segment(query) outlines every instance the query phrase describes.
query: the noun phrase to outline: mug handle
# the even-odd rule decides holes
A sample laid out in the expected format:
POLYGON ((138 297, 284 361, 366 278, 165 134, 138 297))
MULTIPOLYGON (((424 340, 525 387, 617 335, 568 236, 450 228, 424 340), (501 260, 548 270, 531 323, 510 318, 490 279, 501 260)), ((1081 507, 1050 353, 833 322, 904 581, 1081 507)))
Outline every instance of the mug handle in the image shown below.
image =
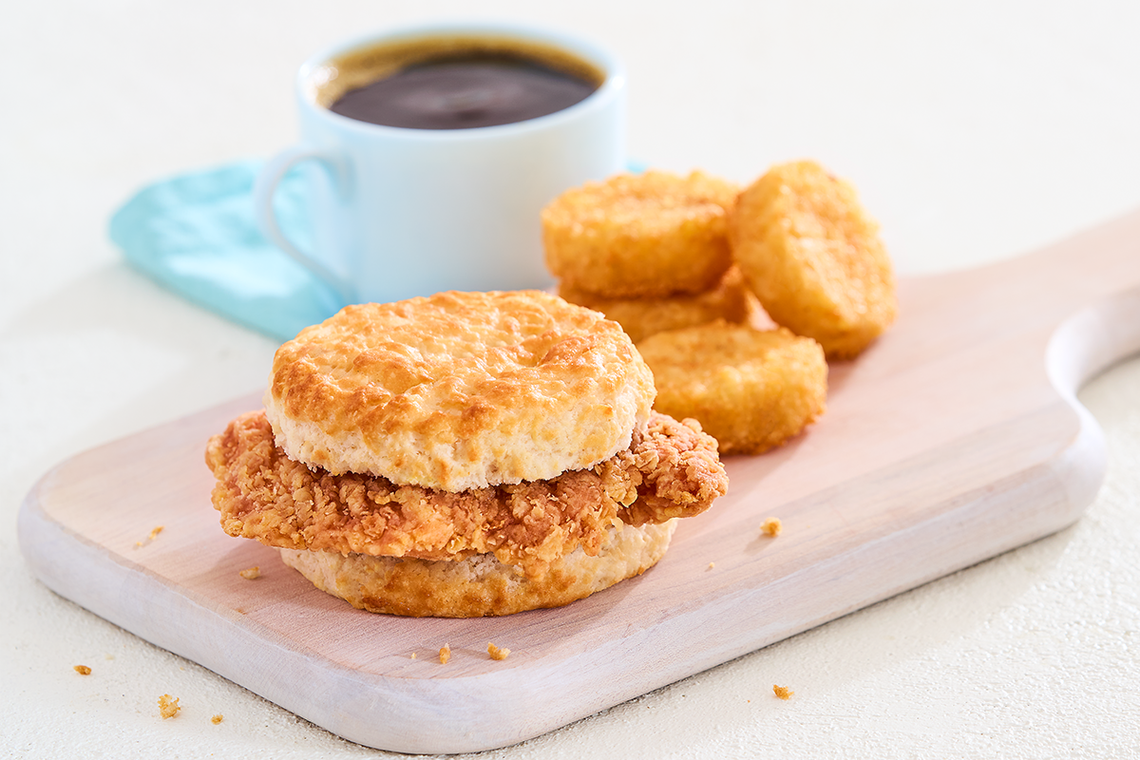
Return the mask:
POLYGON ((284 176, 295 164, 308 160, 315 160, 328 171, 338 192, 343 193, 346 187, 346 168, 343 160, 330 151, 302 144, 287 149, 279 153, 265 163, 255 180, 253 188, 254 215, 258 228, 266 238, 298 263, 334 289, 347 304, 354 299, 355 290, 350 283, 317 260, 297 248, 281 231, 273 206, 273 200, 278 184, 284 176))

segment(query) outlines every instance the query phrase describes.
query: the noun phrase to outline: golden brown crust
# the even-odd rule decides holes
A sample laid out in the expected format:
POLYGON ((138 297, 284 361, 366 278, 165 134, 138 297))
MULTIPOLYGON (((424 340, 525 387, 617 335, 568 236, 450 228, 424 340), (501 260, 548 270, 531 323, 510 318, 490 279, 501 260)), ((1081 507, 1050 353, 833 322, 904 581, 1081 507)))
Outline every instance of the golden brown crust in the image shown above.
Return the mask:
POLYGON ((739 270, 733 266, 713 289, 701 293, 681 294, 651 298, 613 298, 601 296, 573 288, 563 283, 559 284, 559 295, 567 301, 601 312, 609 319, 618 322, 635 343, 659 332, 705 324, 719 319, 732 323, 746 323, 753 319, 760 310, 759 304, 745 283, 739 270))
POLYGON ((624 174, 569 190, 550 203, 541 214, 546 262, 550 271, 570 288, 608 297, 652 297, 705 291, 716 286, 732 262, 726 235, 726 216, 738 190, 736 185, 695 171, 685 178, 657 170, 636 175, 624 174))
POLYGON ((701 430, 698 420, 687 418, 681 421, 655 411, 652 415, 646 434, 635 441, 628 450, 620 453, 595 469, 604 480, 617 477, 617 473, 624 473, 639 484, 637 499, 618 512, 618 517, 626 524, 637 526, 701 514, 717 498, 727 492, 728 480, 718 455, 716 439, 701 430))
POLYGON ((590 469, 567 472, 554 479, 452 493, 415 486, 398 486, 381 477, 352 474, 336 475, 293 461, 274 443, 273 432, 263 412, 252 412, 238 418, 207 444, 206 461, 217 480, 212 497, 227 534, 255 539, 272 546, 321 551, 429 559, 460 559, 491 552, 503 563, 520 566, 531 577, 545 573, 550 563, 580 547, 589 555, 595 555, 608 528, 620 521, 639 524, 701 513, 727 489, 727 478, 716 454, 716 442, 694 423, 683 424, 654 412, 645 432, 636 434, 630 448, 590 469))
POLYGON ((652 377, 620 326, 599 314, 538 291, 478 293, 449 292, 394 303, 351 305, 324 323, 306 329, 276 352, 265 402, 278 442, 293 459, 337 473, 354 472, 383 476, 396 483, 453 491, 550 478, 566 470, 590 467, 628 446, 632 430, 643 427, 654 395, 652 377))
POLYGON ((818 340, 829 358, 851 358, 859 353, 894 321, 898 309, 892 265, 878 234, 878 225, 866 214, 853 187, 809 160, 776 166, 741 193, 728 221, 729 235, 734 258, 771 319, 796 333, 818 340))
MULTIPOLYGON (((476 617, 511 614, 527 610, 565 605, 644 572, 664 555, 675 526, 675 520, 662 524, 616 527, 607 531, 598 553, 590 556, 580 548, 552 563, 548 572, 537 578, 528 577, 490 555, 479 555, 462 561, 439 561, 280 549, 283 561, 300 572, 319 589, 345 600, 357 608, 373 612, 420 617, 476 617)), ((450 647, 440 650, 440 663, 450 660, 450 647)))
POLYGON ((657 410, 668 415, 699 419, 702 428, 719 442, 721 454, 757 454, 784 443, 825 412, 828 370, 822 349, 814 340, 797 336, 786 329, 758 330, 745 326, 715 323, 654 335, 638 345, 643 356, 653 370, 658 388, 657 410))

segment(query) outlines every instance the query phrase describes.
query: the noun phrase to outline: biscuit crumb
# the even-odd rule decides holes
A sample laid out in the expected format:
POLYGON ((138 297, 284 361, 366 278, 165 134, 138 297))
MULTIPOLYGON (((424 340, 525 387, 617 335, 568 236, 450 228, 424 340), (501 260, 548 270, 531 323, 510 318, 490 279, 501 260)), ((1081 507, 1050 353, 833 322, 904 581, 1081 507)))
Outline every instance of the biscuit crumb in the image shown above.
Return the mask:
POLYGON ((492 643, 488 643, 488 653, 492 660, 505 660, 510 653, 510 650, 506 648, 500 648, 492 643))
POLYGON ((772 517, 765 519, 761 526, 761 530, 763 534, 774 537, 778 536, 782 530, 782 524, 779 518, 772 517))
POLYGON ((449 644, 446 644, 440 648, 439 653, 439 660, 441 664, 447 664, 451 657, 451 650, 449 644))
POLYGON ((163 531, 164 527, 160 525, 153 528, 147 538, 141 541, 137 541, 135 544, 136 548, 146 545, 155 540, 156 537, 163 531))
POLYGON ((790 698, 795 692, 785 687, 777 685, 773 685, 773 691, 775 696, 785 701, 790 699, 790 698))
POLYGON ((160 713, 163 719, 171 718, 176 716, 180 710, 179 699, 173 698, 168 694, 164 694, 158 700, 158 704, 160 709, 160 713))
POLYGON ((91 674, 92 670, 89 666, 80 664, 74 666, 74 670, 81 675, 87 676, 91 674))
POLYGON ((239 571, 240 576, 248 580, 253 580, 260 577, 260 570, 258 565, 253 567, 239 571))
POLYGON ((417 658, 417 654, 416 652, 412 652, 409 658, 414 660, 417 658))
POLYGON ((712 570, 710 569, 714 569, 715 565, 715 563, 714 562, 710 562, 708 565, 707 569, 712 570))
POLYGON ((211 722, 215 725, 220 724, 224 719, 222 714, 217 714, 211 717, 211 722))

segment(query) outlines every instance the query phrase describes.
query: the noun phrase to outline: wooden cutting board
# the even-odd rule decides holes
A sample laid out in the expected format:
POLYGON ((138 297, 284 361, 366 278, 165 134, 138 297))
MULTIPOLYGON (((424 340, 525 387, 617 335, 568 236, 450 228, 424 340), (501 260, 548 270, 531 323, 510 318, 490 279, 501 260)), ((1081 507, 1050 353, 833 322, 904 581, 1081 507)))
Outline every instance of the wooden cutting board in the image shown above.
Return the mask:
POLYGON ((1140 216, 1139 212, 1030 255, 980 269, 902 281, 900 318, 892 330, 858 360, 831 367, 828 412, 809 432, 778 451, 752 458, 729 458, 730 491, 707 514, 681 522, 669 554, 648 573, 565 608, 478 620, 404 619, 361 612, 315 589, 259 543, 225 536, 209 501, 212 478, 202 461, 206 440, 241 411, 260 407, 257 395, 89 451, 57 466, 29 493, 20 511, 19 538, 28 562, 46 586, 148 641, 182 655, 349 740, 377 748, 418 753, 475 751, 527 739, 1056 531, 1075 521, 1096 495, 1106 458, 1098 427, 1072 396, 1086 378, 1140 347, 1140 216), (782 519, 784 531, 776 538, 761 535, 760 524, 770 515, 782 519), (487 657, 488 642, 512 650, 503 662, 487 657), (261 578, 247 581, 238 571, 259 565, 261 578), (447 642, 453 659, 441 666, 437 652, 447 642))

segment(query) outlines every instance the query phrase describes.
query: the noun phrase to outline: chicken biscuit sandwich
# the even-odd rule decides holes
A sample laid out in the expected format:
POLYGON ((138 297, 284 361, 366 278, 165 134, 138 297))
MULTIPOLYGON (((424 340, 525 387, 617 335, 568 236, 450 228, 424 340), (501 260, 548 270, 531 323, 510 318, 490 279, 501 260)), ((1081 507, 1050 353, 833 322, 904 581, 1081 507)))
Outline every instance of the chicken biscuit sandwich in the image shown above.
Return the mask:
POLYGON ((541 291, 450 293, 392 303, 350 306, 323 323, 306 329, 276 352, 263 410, 242 415, 209 442, 205 458, 217 481, 212 497, 225 532, 279 548, 283 560, 319 588, 364 610, 411 616, 474 617, 564 605, 647 570, 664 555, 677 519, 701 513, 728 488, 715 443, 693 420, 678 421, 651 410, 655 394, 652 374, 620 326, 597 313, 541 291))

